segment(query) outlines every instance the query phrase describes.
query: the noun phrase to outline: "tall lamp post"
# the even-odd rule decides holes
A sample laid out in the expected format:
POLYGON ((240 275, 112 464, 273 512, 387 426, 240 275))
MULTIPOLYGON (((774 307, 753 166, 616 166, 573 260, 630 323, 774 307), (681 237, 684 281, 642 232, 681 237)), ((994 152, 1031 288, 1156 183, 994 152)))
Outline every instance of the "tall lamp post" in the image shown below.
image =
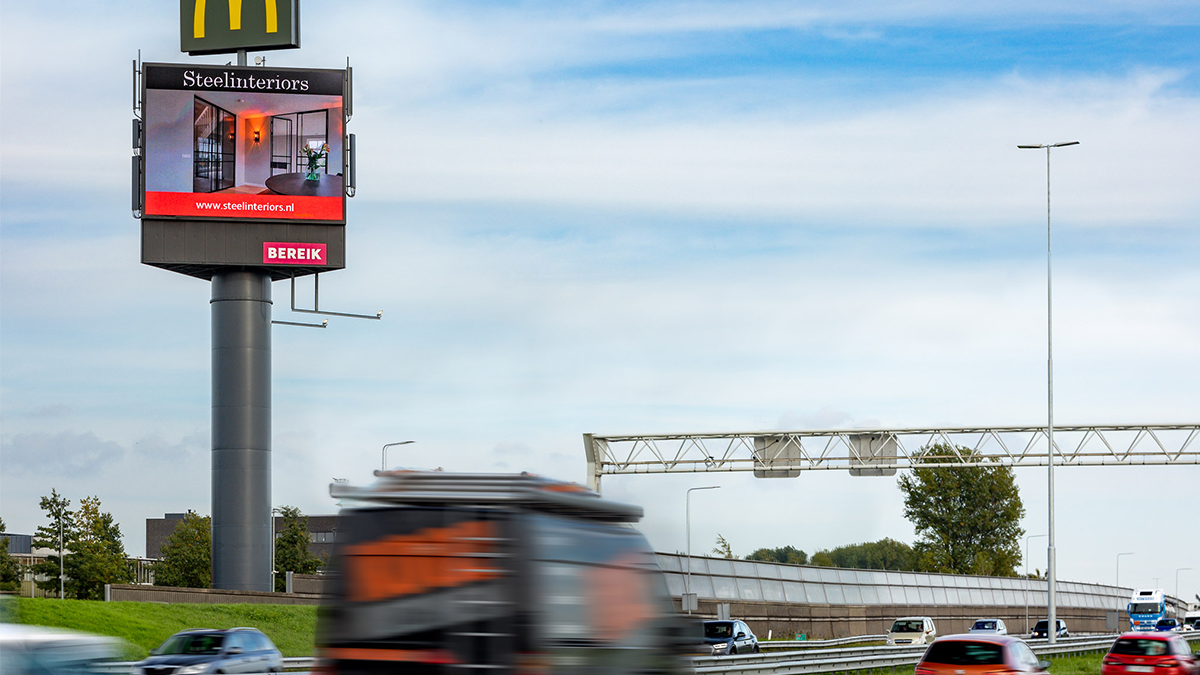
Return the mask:
POLYGON ((63 554, 63 525, 62 521, 63 517, 61 511, 58 520, 59 537, 58 546, 58 555, 60 567, 59 583, 60 589, 60 600, 65 599, 64 586, 64 581, 63 577, 64 573, 63 554))
POLYGON ((692 492, 696 490, 704 490, 719 489, 720 486, 707 486, 687 488, 685 502, 686 540, 687 556, 687 573, 685 579, 685 588, 684 603, 687 614, 691 614, 694 597, 692 593, 690 581, 691 577, 690 521, 690 497, 692 492))
POLYGON ((1116 585, 1118 589, 1120 588, 1119 579, 1120 560, 1121 556, 1131 555, 1136 552, 1123 552, 1117 554, 1116 563, 1116 585))
POLYGON ((1079 141, 1069 141, 1050 144, 1018 145, 1018 149, 1045 149, 1047 166, 1047 316, 1048 360, 1047 364, 1048 406, 1048 546, 1047 550, 1048 610, 1048 643, 1055 644, 1057 635, 1056 608, 1056 574, 1054 536, 1054 483, 1053 474, 1055 449, 1053 437, 1053 371, 1052 348, 1052 303, 1050 189, 1050 150, 1054 148, 1078 145, 1079 141))
POLYGON ((384 444, 381 449, 382 457, 381 470, 386 471, 387 470, 386 466, 387 448, 397 446, 411 444, 416 441, 411 440, 408 440, 399 442, 384 444))
POLYGON ((1178 598, 1179 596, 1179 572, 1184 571, 1191 570, 1194 568, 1188 567, 1184 568, 1178 568, 1175 573, 1175 597, 1178 598))
POLYGON ((275 520, 277 515, 282 513, 282 509, 274 506, 271 510, 271 530, 272 534, 271 543, 271 592, 275 592, 276 566, 276 549, 277 545, 275 520))
MULTIPOLYGON (((1029 541, 1033 538, 1046 537, 1046 534, 1038 534, 1034 535, 1030 535, 1026 537, 1025 552, 1025 570, 1026 580, 1029 580, 1029 552, 1029 541)), ((1025 633, 1029 634, 1029 628, 1028 624, 1029 618, 1028 616, 1029 610, 1028 594, 1025 594, 1025 633)))

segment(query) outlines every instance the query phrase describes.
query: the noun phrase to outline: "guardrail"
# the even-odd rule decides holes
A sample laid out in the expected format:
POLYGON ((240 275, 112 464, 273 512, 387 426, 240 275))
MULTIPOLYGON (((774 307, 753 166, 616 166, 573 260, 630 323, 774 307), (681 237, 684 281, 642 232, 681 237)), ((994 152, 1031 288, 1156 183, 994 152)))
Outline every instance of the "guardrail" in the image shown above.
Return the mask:
POLYGON ((881 641, 886 640, 886 634, 874 635, 854 636, 824 640, 776 640, 765 642, 760 642, 759 647, 763 649, 796 648, 801 647, 811 647, 832 646, 862 642, 881 641))
MULTIPOLYGON (((311 657, 283 657, 284 670, 288 672, 303 671, 310 671, 315 665, 315 658, 311 657)), ((136 673, 135 667, 140 661, 134 662, 116 662, 104 664, 99 672, 117 674, 125 674, 136 673)))
MULTIPOLYGON (((894 647, 870 647, 823 650, 802 650, 798 652, 721 657, 701 657, 694 660, 697 675, 795 675, 832 673, 917 665, 924 652, 925 645, 894 647)), ((1052 646, 1045 640, 1026 640, 1034 652, 1041 655, 1079 654, 1107 650, 1118 636, 1110 635, 1060 639, 1052 646)), ((1190 642, 1200 642, 1200 633, 1182 634, 1190 642)))

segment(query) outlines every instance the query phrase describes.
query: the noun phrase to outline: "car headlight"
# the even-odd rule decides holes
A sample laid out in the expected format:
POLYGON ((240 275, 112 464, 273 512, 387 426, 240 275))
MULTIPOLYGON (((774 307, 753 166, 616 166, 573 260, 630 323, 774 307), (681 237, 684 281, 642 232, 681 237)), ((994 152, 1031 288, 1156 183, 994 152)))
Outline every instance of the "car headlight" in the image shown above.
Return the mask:
POLYGON ((715 651, 722 650, 726 649, 728 647, 728 643, 720 643, 712 645, 712 649, 715 651))
POLYGON ((212 664, 206 663, 198 664, 182 667, 176 671, 176 675, 195 675, 209 672, 212 664))

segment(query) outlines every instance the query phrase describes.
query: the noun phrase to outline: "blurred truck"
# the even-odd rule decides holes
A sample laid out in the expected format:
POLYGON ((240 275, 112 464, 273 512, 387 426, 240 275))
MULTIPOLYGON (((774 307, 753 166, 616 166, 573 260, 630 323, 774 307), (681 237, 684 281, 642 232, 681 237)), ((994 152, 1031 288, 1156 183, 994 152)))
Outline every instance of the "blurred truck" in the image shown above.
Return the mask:
POLYGON ((676 613, 651 547, 630 524, 641 519, 642 508, 609 501, 580 486, 525 474, 459 474, 434 471, 376 471, 373 486, 331 485, 331 495, 342 502, 324 602, 318 619, 317 656, 321 672, 353 675, 400 672, 413 674, 461 672, 536 673, 691 673, 690 661, 683 656, 693 647, 695 629, 676 613))

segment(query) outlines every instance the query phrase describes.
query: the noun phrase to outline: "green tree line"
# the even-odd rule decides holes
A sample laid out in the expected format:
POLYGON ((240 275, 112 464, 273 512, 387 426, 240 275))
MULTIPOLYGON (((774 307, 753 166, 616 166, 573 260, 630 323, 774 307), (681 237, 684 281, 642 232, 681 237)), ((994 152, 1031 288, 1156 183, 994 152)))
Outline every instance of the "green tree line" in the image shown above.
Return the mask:
MULTIPOLYGON (((71 509, 72 502, 52 489, 51 495, 39 501, 47 521, 38 526, 32 542, 35 548, 49 549, 51 553, 29 568, 38 578, 36 585, 50 596, 58 596, 61 589, 65 598, 103 600, 105 584, 120 584, 134 582, 134 570, 124 549, 121 530, 111 513, 104 512, 98 496, 81 498, 77 509, 71 509)), ((153 568, 155 585, 203 588, 211 587, 211 518, 189 511, 164 543, 160 558, 153 568)), ((284 591, 287 571, 310 574, 319 570, 324 563, 308 551, 307 519, 297 507, 285 506, 280 509, 284 522, 275 539, 276 591, 284 591)), ((8 552, 4 521, 0 518, 0 590, 18 590, 22 571, 20 565, 8 552)))

